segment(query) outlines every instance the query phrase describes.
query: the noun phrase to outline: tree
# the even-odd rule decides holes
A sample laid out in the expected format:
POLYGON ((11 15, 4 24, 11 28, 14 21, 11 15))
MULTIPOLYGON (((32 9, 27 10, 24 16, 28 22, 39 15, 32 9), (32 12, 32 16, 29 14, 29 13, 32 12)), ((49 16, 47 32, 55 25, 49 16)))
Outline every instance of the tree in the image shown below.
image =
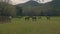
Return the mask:
POLYGON ((22 7, 16 7, 16 16, 22 16, 22 7))
POLYGON ((15 6, 12 5, 8 3, 0 1, 0 15, 7 16, 8 15, 15 16, 16 12, 15 11, 15 6))

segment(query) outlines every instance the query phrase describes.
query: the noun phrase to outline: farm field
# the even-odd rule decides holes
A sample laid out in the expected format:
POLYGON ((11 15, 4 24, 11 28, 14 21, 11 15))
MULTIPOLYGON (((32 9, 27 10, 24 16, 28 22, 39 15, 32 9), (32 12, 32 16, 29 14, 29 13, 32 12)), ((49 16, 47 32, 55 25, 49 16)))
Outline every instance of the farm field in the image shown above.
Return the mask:
MULTIPOLYGON (((24 17, 20 18, 13 18, 11 21, 11 23, 6 23, 0 24, 0 34, 60 34, 60 16, 56 16, 49 18, 51 19, 46 19, 45 15, 43 18, 43 15, 41 19, 37 19, 35 20, 37 21, 32 21, 31 17, 29 21, 27 20, 25 21, 24 17)), ((38 18, 38 16, 36 17, 38 18)))

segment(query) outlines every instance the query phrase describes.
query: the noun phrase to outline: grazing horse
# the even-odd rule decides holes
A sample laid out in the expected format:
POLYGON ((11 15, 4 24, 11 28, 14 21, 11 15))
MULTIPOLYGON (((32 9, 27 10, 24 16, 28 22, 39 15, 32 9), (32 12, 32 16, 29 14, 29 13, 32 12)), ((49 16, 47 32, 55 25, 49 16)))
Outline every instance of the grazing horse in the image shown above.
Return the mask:
POLYGON ((47 16, 47 19, 50 19, 50 16, 47 16))
POLYGON ((30 19, 29 15, 28 17, 25 17, 25 21, 30 19))
POLYGON ((31 17, 33 21, 36 21, 36 17, 34 16, 31 17))

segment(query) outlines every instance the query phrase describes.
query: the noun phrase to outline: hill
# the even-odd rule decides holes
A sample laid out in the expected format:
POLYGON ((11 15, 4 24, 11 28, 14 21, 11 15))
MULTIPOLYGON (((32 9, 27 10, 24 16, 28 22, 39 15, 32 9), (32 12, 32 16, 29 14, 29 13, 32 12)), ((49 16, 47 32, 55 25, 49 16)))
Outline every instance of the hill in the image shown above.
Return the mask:
POLYGON ((35 1, 28 1, 28 2, 20 4, 15 5, 18 6, 22 7, 21 6, 23 7, 26 6, 40 6, 41 4, 35 1))
POLYGON ((25 15, 41 15, 41 11, 43 15, 47 15, 47 14, 51 15, 54 14, 52 15, 59 14, 60 12, 59 13, 60 10, 56 10, 60 8, 59 5, 60 5, 58 0, 57 2, 54 0, 54 1, 43 4, 39 3, 35 1, 29 1, 25 3, 16 5, 16 7, 20 8, 21 6, 22 8, 22 13, 25 15), (57 3, 58 3, 58 4, 57 5, 57 3))

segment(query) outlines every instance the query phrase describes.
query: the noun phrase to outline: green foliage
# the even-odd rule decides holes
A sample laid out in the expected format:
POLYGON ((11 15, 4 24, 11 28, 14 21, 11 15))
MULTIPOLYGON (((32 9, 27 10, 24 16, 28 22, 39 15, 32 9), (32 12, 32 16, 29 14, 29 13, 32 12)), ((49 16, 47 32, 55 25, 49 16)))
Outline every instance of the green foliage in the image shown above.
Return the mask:
POLYGON ((16 13, 15 8, 16 10, 15 6, 12 5, 4 2, 0 2, 0 15, 8 15, 15 16, 16 13))
POLYGON ((22 11, 23 11, 22 7, 16 7, 16 16, 22 16, 22 11))

